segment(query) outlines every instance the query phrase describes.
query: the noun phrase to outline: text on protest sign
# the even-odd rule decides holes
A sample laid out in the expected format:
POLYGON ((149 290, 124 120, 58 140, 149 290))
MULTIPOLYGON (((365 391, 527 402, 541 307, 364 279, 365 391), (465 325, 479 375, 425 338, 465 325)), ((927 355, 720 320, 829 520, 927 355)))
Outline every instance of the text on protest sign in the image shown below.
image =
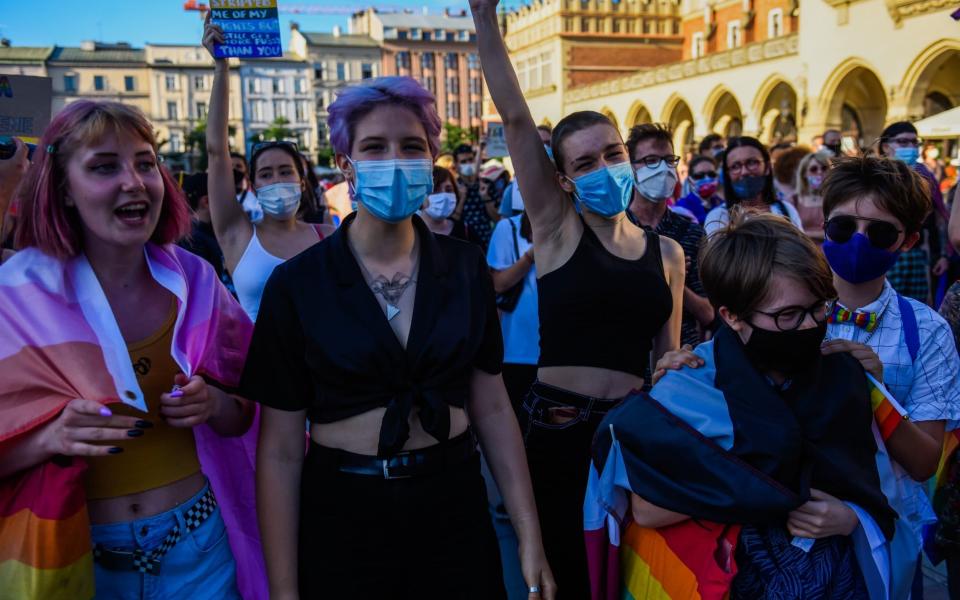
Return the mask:
POLYGON ((222 28, 226 43, 215 45, 215 57, 220 58, 238 57, 243 58, 282 57, 281 38, 276 0, 210 0, 211 20, 222 28))

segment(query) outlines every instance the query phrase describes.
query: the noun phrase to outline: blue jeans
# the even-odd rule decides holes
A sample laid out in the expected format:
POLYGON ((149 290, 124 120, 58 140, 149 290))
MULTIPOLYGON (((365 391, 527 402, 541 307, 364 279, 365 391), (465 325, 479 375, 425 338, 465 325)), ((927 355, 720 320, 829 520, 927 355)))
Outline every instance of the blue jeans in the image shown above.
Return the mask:
MULTIPOLYGON (((95 562, 96 600, 178 600, 188 598, 195 600, 214 599, 241 600, 236 583, 235 565, 220 510, 218 506, 211 515, 196 529, 184 535, 160 560, 160 568, 157 574, 144 574, 134 570, 109 570, 95 562)), ((138 520, 91 526, 92 541, 107 549, 129 552, 139 549, 149 553, 158 547, 175 525, 179 525, 181 531, 185 531, 184 514, 208 491, 206 486, 198 494, 178 507, 154 516, 138 520)))

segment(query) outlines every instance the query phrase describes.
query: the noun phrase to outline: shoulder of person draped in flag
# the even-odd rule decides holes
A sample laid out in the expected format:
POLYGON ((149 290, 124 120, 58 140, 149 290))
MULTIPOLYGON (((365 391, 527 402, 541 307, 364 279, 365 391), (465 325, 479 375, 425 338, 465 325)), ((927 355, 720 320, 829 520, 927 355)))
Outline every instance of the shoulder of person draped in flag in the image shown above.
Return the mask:
MULTIPOLYGON (((143 398, 123 340, 101 287, 84 255, 62 262, 31 247, 18 253, 0 268, 0 397, 0 445, 48 423, 74 398, 95 400, 106 404, 143 398)), ((93 597, 93 568, 89 527, 82 479, 85 463, 81 458, 58 457, 0 481, 0 580, 10 597, 36 599, 80 599, 93 597)), ((214 270, 199 258, 177 247, 147 244, 145 252, 152 277, 176 296, 178 305, 172 356, 186 375, 200 375, 227 390, 237 387, 253 325, 215 276, 214 270)), ((264 569, 253 503, 256 424, 241 438, 222 438, 205 426, 194 428, 201 464, 220 502, 237 566, 240 588, 245 598, 266 598, 264 569)))

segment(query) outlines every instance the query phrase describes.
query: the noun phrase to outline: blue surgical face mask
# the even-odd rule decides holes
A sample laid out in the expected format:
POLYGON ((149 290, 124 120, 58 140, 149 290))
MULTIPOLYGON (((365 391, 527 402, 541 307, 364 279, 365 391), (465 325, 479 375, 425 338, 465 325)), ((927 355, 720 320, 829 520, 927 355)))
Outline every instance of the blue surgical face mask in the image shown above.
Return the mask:
POLYGON ((768 176, 764 175, 758 175, 754 176, 746 176, 732 183, 733 190, 739 200, 750 200, 755 198, 764 190, 768 176))
POLYGON ((833 242, 828 238, 823 243, 823 251, 832 269, 840 278, 853 284, 858 284, 875 280, 886 274, 898 259, 900 252, 878 248, 871 244, 868 238, 857 231, 847 242, 841 243, 833 242))
POLYGON ((915 147, 896 147, 894 150, 894 157, 912 167, 918 160, 919 156, 919 148, 915 147))
POLYGON ((351 161, 355 171, 354 198, 376 217, 391 223, 396 223, 410 217, 423 205, 424 201, 433 189, 433 162, 428 159, 415 159, 411 160, 394 159, 386 160, 351 161))
POLYGON ((292 183, 283 182, 267 185, 256 189, 256 197, 264 213, 276 219, 283 220, 289 219, 297 213, 300 205, 302 192, 300 183, 292 183))
POLYGON ((632 199, 634 191, 634 172, 629 162, 621 163, 601 168, 581 176, 573 180, 576 190, 576 200, 590 211, 606 217, 611 217, 625 211, 632 199))

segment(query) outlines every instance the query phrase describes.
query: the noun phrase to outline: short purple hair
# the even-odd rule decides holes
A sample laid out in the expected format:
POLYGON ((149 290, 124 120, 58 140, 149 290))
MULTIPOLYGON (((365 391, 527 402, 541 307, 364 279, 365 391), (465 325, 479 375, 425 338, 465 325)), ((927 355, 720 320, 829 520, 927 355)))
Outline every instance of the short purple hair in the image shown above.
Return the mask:
POLYGON ((439 140, 442 124, 436 109, 435 97, 411 77, 390 76, 377 78, 346 88, 339 93, 336 100, 328 108, 328 121, 331 143, 336 152, 350 155, 356 123, 375 108, 382 105, 395 105, 408 108, 419 118, 426 132, 431 153, 435 158, 439 152, 439 140))

